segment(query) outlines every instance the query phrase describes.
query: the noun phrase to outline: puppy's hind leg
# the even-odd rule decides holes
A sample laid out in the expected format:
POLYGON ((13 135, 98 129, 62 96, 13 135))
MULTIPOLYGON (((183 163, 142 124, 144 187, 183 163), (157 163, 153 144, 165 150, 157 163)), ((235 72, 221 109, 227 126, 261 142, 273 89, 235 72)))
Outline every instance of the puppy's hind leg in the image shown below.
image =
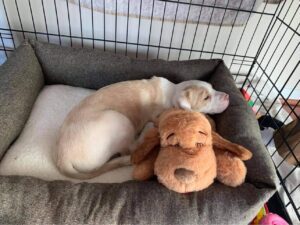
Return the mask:
POLYGON ((109 161, 103 165, 99 169, 97 172, 98 175, 101 174, 105 173, 118 168, 126 166, 131 166, 131 159, 130 155, 125 155, 113 159, 109 161))
POLYGON ((115 153, 122 153, 123 149, 128 149, 130 145, 134 140, 135 130, 129 119, 122 114, 115 111, 108 110, 103 112, 97 118, 90 122, 84 121, 77 132, 72 131, 67 134, 69 140, 67 146, 59 146, 63 153, 59 155, 57 162, 58 167, 62 173, 74 178, 83 179, 89 179, 100 175, 113 169, 123 166, 128 165, 129 160, 114 159, 107 163, 106 163, 115 153))

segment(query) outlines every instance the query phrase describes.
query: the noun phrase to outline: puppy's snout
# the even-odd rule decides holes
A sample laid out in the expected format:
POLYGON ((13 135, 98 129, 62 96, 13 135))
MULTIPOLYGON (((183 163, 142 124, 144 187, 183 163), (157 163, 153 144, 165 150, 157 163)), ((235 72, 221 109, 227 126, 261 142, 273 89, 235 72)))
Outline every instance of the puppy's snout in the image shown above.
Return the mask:
POLYGON ((174 173, 175 178, 180 181, 185 183, 189 183, 194 181, 196 177, 195 173, 193 171, 183 168, 179 168, 175 170, 174 173))

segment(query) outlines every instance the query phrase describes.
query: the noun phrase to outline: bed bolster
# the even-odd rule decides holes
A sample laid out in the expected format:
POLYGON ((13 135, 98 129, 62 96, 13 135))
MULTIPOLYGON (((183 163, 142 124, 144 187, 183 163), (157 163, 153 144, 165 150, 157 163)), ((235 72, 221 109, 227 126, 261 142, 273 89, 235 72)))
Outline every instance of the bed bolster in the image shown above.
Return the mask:
POLYGON ((0 160, 7 149, 20 133, 28 118, 35 100, 44 84, 44 79, 41 67, 31 46, 25 41, 8 59, 0 68, 0 160))

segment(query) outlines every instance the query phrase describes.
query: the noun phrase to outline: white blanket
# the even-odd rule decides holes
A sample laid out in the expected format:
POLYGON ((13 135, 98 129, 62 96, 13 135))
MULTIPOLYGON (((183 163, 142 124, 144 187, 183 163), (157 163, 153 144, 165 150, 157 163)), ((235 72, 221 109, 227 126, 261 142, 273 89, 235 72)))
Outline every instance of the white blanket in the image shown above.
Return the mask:
MULTIPOLYGON (((44 88, 38 97, 35 103, 29 119, 26 124, 25 127, 20 136, 12 146, 8 150, 0 164, 0 175, 10 175, 31 176, 46 180, 70 180, 74 182, 83 182, 82 180, 77 180, 69 178, 61 174, 56 167, 53 160, 53 153, 55 150, 56 145, 55 145, 59 129, 69 111, 84 98, 92 93, 92 90, 61 85, 51 85, 44 88)), ((107 173, 90 180, 84 180, 84 182, 96 183, 106 183, 121 182, 132 179, 132 167, 124 167, 107 173)))

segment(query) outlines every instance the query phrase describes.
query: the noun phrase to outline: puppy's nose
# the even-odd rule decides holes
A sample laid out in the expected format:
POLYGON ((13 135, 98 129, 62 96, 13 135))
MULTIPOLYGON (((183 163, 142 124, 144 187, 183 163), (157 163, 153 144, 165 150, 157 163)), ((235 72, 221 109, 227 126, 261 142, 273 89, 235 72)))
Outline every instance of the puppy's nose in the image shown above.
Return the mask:
POLYGON ((189 183, 194 181, 196 177, 194 172, 190 170, 183 168, 179 168, 175 170, 174 173, 175 178, 180 181, 185 183, 189 183))

